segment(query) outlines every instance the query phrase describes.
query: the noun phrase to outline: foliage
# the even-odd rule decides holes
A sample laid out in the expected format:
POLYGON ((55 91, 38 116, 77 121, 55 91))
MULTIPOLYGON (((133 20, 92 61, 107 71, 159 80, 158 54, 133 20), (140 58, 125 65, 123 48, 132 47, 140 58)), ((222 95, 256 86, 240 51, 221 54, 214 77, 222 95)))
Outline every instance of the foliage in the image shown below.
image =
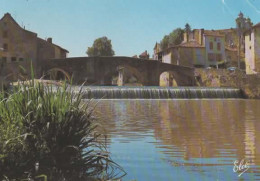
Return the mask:
POLYGON ((165 35, 161 42, 160 42, 162 50, 164 50, 171 46, 177 45, 181 43, 183 40, 183 36, 184 30, 180 28, 176 28, 178 29, 174 29, 169 35, 165 35))
POLYGON ((187 22, 184 29, 184 30, 186 33, 190 33, 191 31, 191 27, 187 22))
POLYGON ((169 35, 165 35, 163 39, 161 40, 160 45, 162 49, 163 50, 167 49, 169 44, 169 35))
POLYGON ((246 19, 241 11, 239 15, 236 19, 237 30, 239 35, 241 35, 245 32, 251 28, 252 28, 253 24, 250 18, 248 16, 246 19))
POLYGON ((96 39, 93 44, 92 47, 88 47, 87 52, 85 52, 89 55, 87 56, 113 56, 115 54, 113 49, 112 47, 111 40, 110 40, 106 37, 102 37, 97 39, 96 39))
POLYGON ((88 102, 82 102, 82 88, 77 95, 73 93, 72 89, 65 82, 62 87, 45 86, 41 83, 37 83, 32 80, 28 83, 19 82, 18 86, 14 87, 11 93, 1 92, 0 97, 0 180, 7 178, 16 179, 28 178, 25 173, 26 171, 33 176, 47 176, 49 180, 86 180, 92 177, 109 179, 114 177, 122 171, 122 168, 111 160, 105 149, 105 145, 99 141, 99 135, 95 133, 96 124, 95 119, 92 114, 93 109, 88 102), (35 163, 39 163, 39 170, 35 169, 35 163))

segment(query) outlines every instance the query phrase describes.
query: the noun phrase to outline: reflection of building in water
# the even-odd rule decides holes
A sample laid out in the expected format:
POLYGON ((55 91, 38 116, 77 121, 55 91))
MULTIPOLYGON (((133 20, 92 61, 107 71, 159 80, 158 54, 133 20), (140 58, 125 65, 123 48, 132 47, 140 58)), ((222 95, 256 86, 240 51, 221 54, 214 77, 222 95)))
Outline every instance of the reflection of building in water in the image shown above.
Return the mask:
POLYGON ((245 137, 244 141, 245 145, 245 159, 248 160, 251 165, 260 165, 260 159, 259 161, 260 151, 260 143, 258 140, 260 135, 258 131, 257 132, 257 128, 260 128, 260 122, 251 118, 255 117, 259 118, 260 116, 259 112, 257 109, 260 105, 253 106, 247 102, 246 107, 248 109, 246 109, 248 113, 246 118, 245 119, 245 137), (259 114, 257 115, 251 115, 253 114, 259 114))
POLYGON ((245 106, 243 103, 239 104, 231 101, 218 101, 214 100, 200 101, 188 100, 190 101, 178 101, 172 102, 159 106, 160 114, 160 121, 155 126, 155 137, 162 141, 162 145, 170 145, 183 151, 182 156, 185 160, 189 160, 191 158, 213 158, 227 156, 232 157, 245 158, 245 146, 243 141, 244 139, 245 127, 244 122, 245 106))
POLYGON ((244 139, 245 145, 245 159, 249 161, 253 165, 255 165, 254 161, 255 159, 256 150, 255 145, 255 126, 254 121, 251 120, 247 121, 246 119, 245 124, 245 141, 244 139))
MULTIPOLYGON (((108 137, 115 135, 123 138, 127 140, 137 139, 138 140, 142 139, 146 133, 153 134, 157 142, 157 146, 162 148, 161 151, 171 157, 178 157, 187 161, 192 162, 191 158, 203 158, 207 159, 214 158, 227 159, 227 163, 233 164, 232 160, 253 159, 252 163, 256 165, 260 165, 259 160, 260 147, 257 140, 260 135, 257 131, 260 125, 255 119, 260 118, 260 113, 257 109, 260 103, 255 104, 251 102, 247 103, 243 100, 211 100, 159 100, 137 100, 126 101, 118 100, 118 101, 113 100, 109 101, 101 101, 98 105, 99 114, 104 122, 108 137)), ((220 162, 213 162, 217 164, 220 162)))

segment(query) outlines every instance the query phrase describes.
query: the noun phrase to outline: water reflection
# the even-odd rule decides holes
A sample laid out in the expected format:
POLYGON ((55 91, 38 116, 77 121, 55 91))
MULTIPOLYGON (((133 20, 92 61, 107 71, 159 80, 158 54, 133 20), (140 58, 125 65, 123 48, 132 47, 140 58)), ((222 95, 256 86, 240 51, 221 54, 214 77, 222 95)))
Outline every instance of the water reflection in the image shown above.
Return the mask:
POLYGON ((164 179, 169 180, 204 179, 235 180, 244 179, 242 180, 260 179, 260 148, 259 144, 260 116, 260 100, 104 100, 99 102, 96 111, 109 138, 109 148, 112 154, 116 159, 126 170, 128 174, 125 179, 150 180, 164 179), (239 178, 237 173, 233 173, 233 164, 235 160, 241 160, 246 159, 250 165, 250 169, 239 178), (153 169, 153 178, 146 174, 153 169), (143 165, 143 166, 136 170, 134 168, 143 165))

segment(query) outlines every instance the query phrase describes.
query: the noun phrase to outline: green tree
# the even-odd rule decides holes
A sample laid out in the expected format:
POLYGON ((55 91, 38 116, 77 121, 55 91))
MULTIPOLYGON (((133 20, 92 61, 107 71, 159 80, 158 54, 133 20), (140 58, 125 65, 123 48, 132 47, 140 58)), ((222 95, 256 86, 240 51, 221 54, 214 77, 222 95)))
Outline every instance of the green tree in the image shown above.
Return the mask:
POLYGON ((162 39, 160 43, 162 50, 165 50, 166 49, 170 46, 172 46, 180 44, 183 40, 183 36, 184 30, 180 28, 176 28, 178 29, 174 29, 169 35, 165 35, 163 39, 162 39))
POLYGON ((184 30, 186 33, 190 33, 191 31, 191 27, 187 22, 184 29, 184 30))
POLYGON ((172 46, 180 44, 183 40, 183 33, 184 33, 183 29, 179 28, 178 28, 174 30, 169 34, 169 45, 172 46))
POLYGON ((110 40, 106 37, 105 36, 100 38, 99 38, 95 40, 92 46, 93 47, 88 47, 87 52, 85 52, 89 55, 87 56, 113 56, 115 53, 112 47, 111 40, 110 40))
POLYGON ((163 39, 162 39, 160 43, 162 50, 164 50, 168 48, 169 42, 169 35, 165 35, 163 39))

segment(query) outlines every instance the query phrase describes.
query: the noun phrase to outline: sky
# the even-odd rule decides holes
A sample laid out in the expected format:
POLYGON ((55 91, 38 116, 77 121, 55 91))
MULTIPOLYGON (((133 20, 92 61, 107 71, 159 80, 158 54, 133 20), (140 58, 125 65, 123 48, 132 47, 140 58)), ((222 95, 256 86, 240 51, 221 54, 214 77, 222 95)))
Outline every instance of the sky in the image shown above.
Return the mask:
POLYGON ((247 18, 249 16, 254 24, 260 22, 260 0, 0 0, 0 17, 9 12, 19 24, 26 29, 37 33, 39 37, 44 38, 53 37, 53 43, 60 45, 71 53, 67 56, 72 57, 88 56, 86 54, 87 47, 91 46, 96 38, 106 36, 111 39, 113 48, 116 56, 131 56, 138 55, 146 50, 152 55, 154 46, 156 42, 160 42, 164 35, 168 34, 174 29, 179 27, 184 28, 185 24, 189 23, 193 29, 197 29, 201 28, 208 29, 223 29, 235 27, 235 19, 241 10, 247 18))

